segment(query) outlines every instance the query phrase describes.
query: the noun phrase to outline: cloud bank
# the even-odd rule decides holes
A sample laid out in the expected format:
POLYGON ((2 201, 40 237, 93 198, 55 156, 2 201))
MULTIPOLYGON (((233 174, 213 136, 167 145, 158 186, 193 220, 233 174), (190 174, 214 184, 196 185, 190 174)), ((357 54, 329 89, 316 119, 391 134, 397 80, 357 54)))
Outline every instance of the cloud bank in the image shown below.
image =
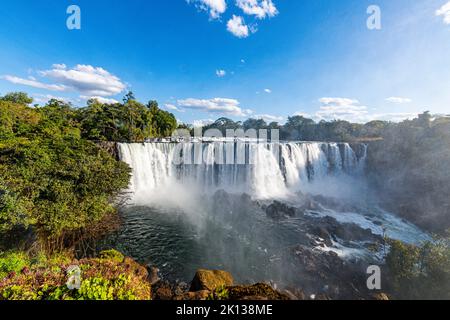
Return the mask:
POLYGON ((235 99, 223 98, 203 99, 187 98, 189 99, 178 100, 177 105, 181 107, 188 109, 197 110, 205 112, 213 113, 217 113, 231 116, 242 117, 248 116, 252 114, 252 111, 248 109, 242 109, 238 100, 235 99))

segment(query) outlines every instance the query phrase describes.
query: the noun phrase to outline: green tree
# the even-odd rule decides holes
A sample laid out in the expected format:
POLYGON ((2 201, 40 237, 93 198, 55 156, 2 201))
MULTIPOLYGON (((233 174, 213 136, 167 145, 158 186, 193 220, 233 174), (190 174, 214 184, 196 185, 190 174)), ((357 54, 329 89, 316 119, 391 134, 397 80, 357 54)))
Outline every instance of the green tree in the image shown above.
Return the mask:
POLYGON ((136 99, 134 93, 132 91, 128 91, 126 95, 125 95, 123 99, 123 103, 125 104, 129 102, 134 100, 135 101, 136 99))
POLYGON ((0 100, 21 104, 27 105, 32 103, 33 101, 34 100, 30 97, 29 97, 27 93, 21 92, 11 92, 13 93, 9 93, 2 97, 0 97, 0 100))

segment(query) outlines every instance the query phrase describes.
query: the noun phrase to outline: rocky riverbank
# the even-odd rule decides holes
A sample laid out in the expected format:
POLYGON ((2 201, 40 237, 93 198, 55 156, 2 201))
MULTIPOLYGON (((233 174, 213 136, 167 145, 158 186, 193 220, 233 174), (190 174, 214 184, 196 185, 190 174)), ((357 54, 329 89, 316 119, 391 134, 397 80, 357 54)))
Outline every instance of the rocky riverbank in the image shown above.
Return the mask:
POLYGON ((294 253, 299 261, 300 271, 310 275, 304 278, 305 284, 310 286, 310 282, 327 281, 334 284, 315 295, 308 295, 302 288, 276 289, 273 284, 261 283, 246 285, 237 284, 229 272, 218 270, 209 270, 201 269, 197 271, 191 283, 174 283, 161 279, 156 268, 147 268, 114 250, 103 251, 95 258, 89 258, 78 260, 63 255, 44 262, 29 261, 21 266, 17 264, 19 258, 15 256, 16 270, 0 274, 0 300, 182 300, 186 301, 193 300, 306 300, 310 299, 327 300, 343 296, 344 291, 348 298, 371 299, 387 298, 384 294, 370 295, 355 295, 355 292, 346 292, 345 279, 356 278, 335 254, 327 253, 319 255, 299 246, 294 253), (328 268, 336 268, 336 280, 324 275, 328 268), (340 286, 335 285, 337 278, 340 282, 340 286), (344 288, 343 293, 337 292, 344 288))

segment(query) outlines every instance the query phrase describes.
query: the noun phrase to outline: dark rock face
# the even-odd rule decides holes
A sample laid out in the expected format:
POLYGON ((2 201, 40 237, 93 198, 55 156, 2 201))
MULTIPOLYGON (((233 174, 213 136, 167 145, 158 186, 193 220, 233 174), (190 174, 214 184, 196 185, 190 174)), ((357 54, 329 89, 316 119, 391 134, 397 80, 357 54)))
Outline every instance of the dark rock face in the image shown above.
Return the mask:
POLYGON ((270 286, 266 284, 260 283, 255 285, 247 286, 233 286, 227 288, 230 300, 290 300, 289 296, 285 294, 279 292, 275 290, 270 286))
POLYGON ((267 216, 273 219, 277 220, 282 219, 286 217, 295 217, 296 215, 296 208, 292 207, 278 201, 274 201, 272 204, 267 207, 265 211, 266 211, 267 216))
POLYGON ((156 283, 152 285, 153 299, 156 300, 177 300, 177 297, 183 296, 184 294, 188 292, 188 285, 185 283, 169 283, 171 282, 161 280, 156 283))
POLYGON ((340 223, 332 217, 326 217, 320 220, 323 227, 333 238, 336 242, 339 239, 349 242, 352 241, 370 241, 374 242, 381 241, 382 237, 378 235, 374 235, 370 229, 362 229, 359 225, 352 223, 340 223))
POLYGON ((160 281, 159 274, 159 269, 155 267, 150 267, 149 270, 149 282, 153 285, 160 281))
POLYGON ((300 245, 292 248, 290 251, 295 264, 295 272, 302 274, 301 287, 304 291, 310 293, 306 298, 312 299, 311 295, 314 294, 314 299, 365 299, 370 298, 366 286, 365 265, 361 262, 351 262, 342 260, 335 252, 325 252, 314 250, 300 245))

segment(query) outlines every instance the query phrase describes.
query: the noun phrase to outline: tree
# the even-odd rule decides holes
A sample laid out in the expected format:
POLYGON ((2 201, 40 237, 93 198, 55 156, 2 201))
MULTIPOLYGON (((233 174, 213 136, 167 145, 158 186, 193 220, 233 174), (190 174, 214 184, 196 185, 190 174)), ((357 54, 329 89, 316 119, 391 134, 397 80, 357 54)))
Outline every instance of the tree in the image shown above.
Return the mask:
POLYGON ((152 116, 152 120, 153 128, 155 128, 156 134, 157 136, 166 137, 170 136, 177 127, 177 120, 173 114, 166 111, 160 109, 158 105, 157 101, 152 100, 148 102, 147 107, 150 112, 152 116))
POLYGON ((432 118, 432 117, 429 111, 427 111, 423 113, 418 115, 416 122, 418 125, 424 128, 429 128, 431 124, 432 118))
POLYGON ((18 226, 30 226, 42 244, 49 249, 63 244, 64 240, 73 236, 94 224, 109 214, 113 213, 114 209, 111 204, 128 185, 130 176, 130 168, 124 163, 117 161, 109 154, 93 143, 81 137, 75 111, 70 106, 58 101, 50 101, 47 106, 37 109, 0 100, 0 134, 2 138, 0 145, 0 230, 8 230, 18 226))
POLYGON ((123 100, 124 104, 125 104, 131 101, 136 100, 134 93, 132 91, 128 91, 126 95, 124 96, 123 100))
POLYGON ((2 96, 0 99, 0 100, 12 102, 14 103, 28 105, 32 103, 33 101, 34 100, 30 97, 29 97, 27 93, 21 92, 14 92, 6 94, 3 98, 2 96))
POLYGON ((147 104, 147 108, 154 114, 156 114, 159 110, 159 106, 158 102, 154 100, 150 100, 147 104))
POLYGON ((257 130, 263 129, 267 129, 267 123, 262 119, 254 119, 250 118, 243 123, 244 130, 254 129, 257 130))

